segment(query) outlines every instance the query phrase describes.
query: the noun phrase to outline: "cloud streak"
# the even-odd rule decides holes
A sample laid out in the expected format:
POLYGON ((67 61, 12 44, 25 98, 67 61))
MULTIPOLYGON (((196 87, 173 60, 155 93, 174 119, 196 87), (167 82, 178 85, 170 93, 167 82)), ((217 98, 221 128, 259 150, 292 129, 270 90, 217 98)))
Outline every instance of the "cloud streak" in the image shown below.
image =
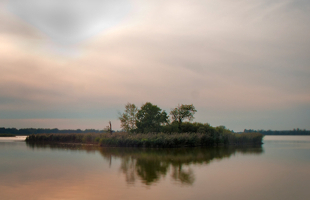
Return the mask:
POLYGON ((41 31, 54 40, 61 43, 73 43, 78 42, 93 36, 118 23, 126 14, 130 12, 130 5, 128 0, 100 1, 102 0, 44 0, 40 1, 32 0, 13 0, 8 2, 8 6, 9 10, 21 19, 25 21, 41 31))

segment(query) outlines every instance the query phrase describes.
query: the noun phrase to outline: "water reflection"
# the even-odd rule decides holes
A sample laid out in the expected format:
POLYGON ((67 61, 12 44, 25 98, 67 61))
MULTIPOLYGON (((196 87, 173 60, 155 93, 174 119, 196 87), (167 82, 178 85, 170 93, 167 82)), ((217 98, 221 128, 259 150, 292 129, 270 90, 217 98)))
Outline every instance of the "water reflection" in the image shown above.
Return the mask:
POLYGON ((157 182, 168 175, 171 177, 174 182, 184 185, 192 185, 195 180, 194 170, 191 168, 195 165, 204 165, 208 164, 214 160, 219 160, 230 157, 237 154, 250 154, 259 155, 263 153, 263 149, 261 146, 257 147, 227 147, 205 148, 193 148, 171 149, 152 149, 130 148, 101 148, 96 146, 78 145, 62 145, 40 144, 35 144, 27 143, 28 147, 33 149, 40 148, 48 148, 52 150, 65 150, 95 152, 99 152, 104 159, 108 162, 110 166, 113 165, 113 160, 120 159, 121 163, 119 169, 125 176, 127 184, 134 184, 137 180, 141 180, 144 184, 149 185, 153 184, 157 182))

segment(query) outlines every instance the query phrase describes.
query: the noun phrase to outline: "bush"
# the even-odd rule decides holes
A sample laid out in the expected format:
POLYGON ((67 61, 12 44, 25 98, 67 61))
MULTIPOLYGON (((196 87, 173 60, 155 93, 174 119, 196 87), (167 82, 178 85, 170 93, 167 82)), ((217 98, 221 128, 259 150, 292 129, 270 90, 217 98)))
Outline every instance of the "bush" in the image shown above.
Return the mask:
POLYGON ((114 133, 112 135, 108 133, 94 133, 86 134, 80 133, 72 134, 43 134, 29 135, 26 139, 27 142, 34 143, 82 143, 93 144, 110 147, 110 146, 117 147, 115 146, 124 147, 149 147, 153 148, 164 147, 184 147, 207 146, 232 145, 246 145, 261 144, 262 142, 263 135, 259 133, 243 133, 239 134, 230 132, 225 129, 217 128, 214 133, 154 133, 142 134, 114 133))

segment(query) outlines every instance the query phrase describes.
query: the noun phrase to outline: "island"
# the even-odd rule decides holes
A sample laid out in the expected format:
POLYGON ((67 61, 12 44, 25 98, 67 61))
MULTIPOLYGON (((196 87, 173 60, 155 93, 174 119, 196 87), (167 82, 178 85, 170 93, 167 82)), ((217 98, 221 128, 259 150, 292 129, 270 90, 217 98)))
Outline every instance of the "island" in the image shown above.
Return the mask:
POLYGON ((194 147, 201 146, 216 146, 231 145, 235 146, 244 145, 262 145, 263 134, 257 132, 249 133, 235 133, 224 126, 214 127, 207 123, 190 122, 194 119, 194 115, 197 111, 193 105, 182 104, 171 110, 169 119, 167 112, 147 101, 139 110, 134 104, 126 103, 124 113, 118 115, 121 122, 122 132, 114 132, 110 122, 106 129, 101 132, 91 133, 69 133, 65 134, 55 133, 33 134, 29 135, 25 140, 29 143, 45 143, 88 144, 109 147, 134 147, 157 148, 194 147))

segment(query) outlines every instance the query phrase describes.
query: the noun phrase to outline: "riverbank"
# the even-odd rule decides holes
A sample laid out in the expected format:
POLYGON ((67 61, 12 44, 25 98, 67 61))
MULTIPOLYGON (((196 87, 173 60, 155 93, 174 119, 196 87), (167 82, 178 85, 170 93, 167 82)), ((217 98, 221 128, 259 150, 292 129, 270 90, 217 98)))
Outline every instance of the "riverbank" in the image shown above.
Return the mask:
POLYGON ((165 133, 132 134, 124 133, 113 133, 112 135, 108 133, 97 133, 83 134, 78 133, 74 134, 43 134, 29 135, 26 139, 27 142, 32 143, 68 143, 89 144, 107 147, 135 147, 158 148, 192 147, 203 146, 211 146, 230 145, 234 146, 249 145, 261 145, 262 141, 263 135, 259 133, 213 133, 215 134, 207 133, 173 133, 169 134, 165 133))

